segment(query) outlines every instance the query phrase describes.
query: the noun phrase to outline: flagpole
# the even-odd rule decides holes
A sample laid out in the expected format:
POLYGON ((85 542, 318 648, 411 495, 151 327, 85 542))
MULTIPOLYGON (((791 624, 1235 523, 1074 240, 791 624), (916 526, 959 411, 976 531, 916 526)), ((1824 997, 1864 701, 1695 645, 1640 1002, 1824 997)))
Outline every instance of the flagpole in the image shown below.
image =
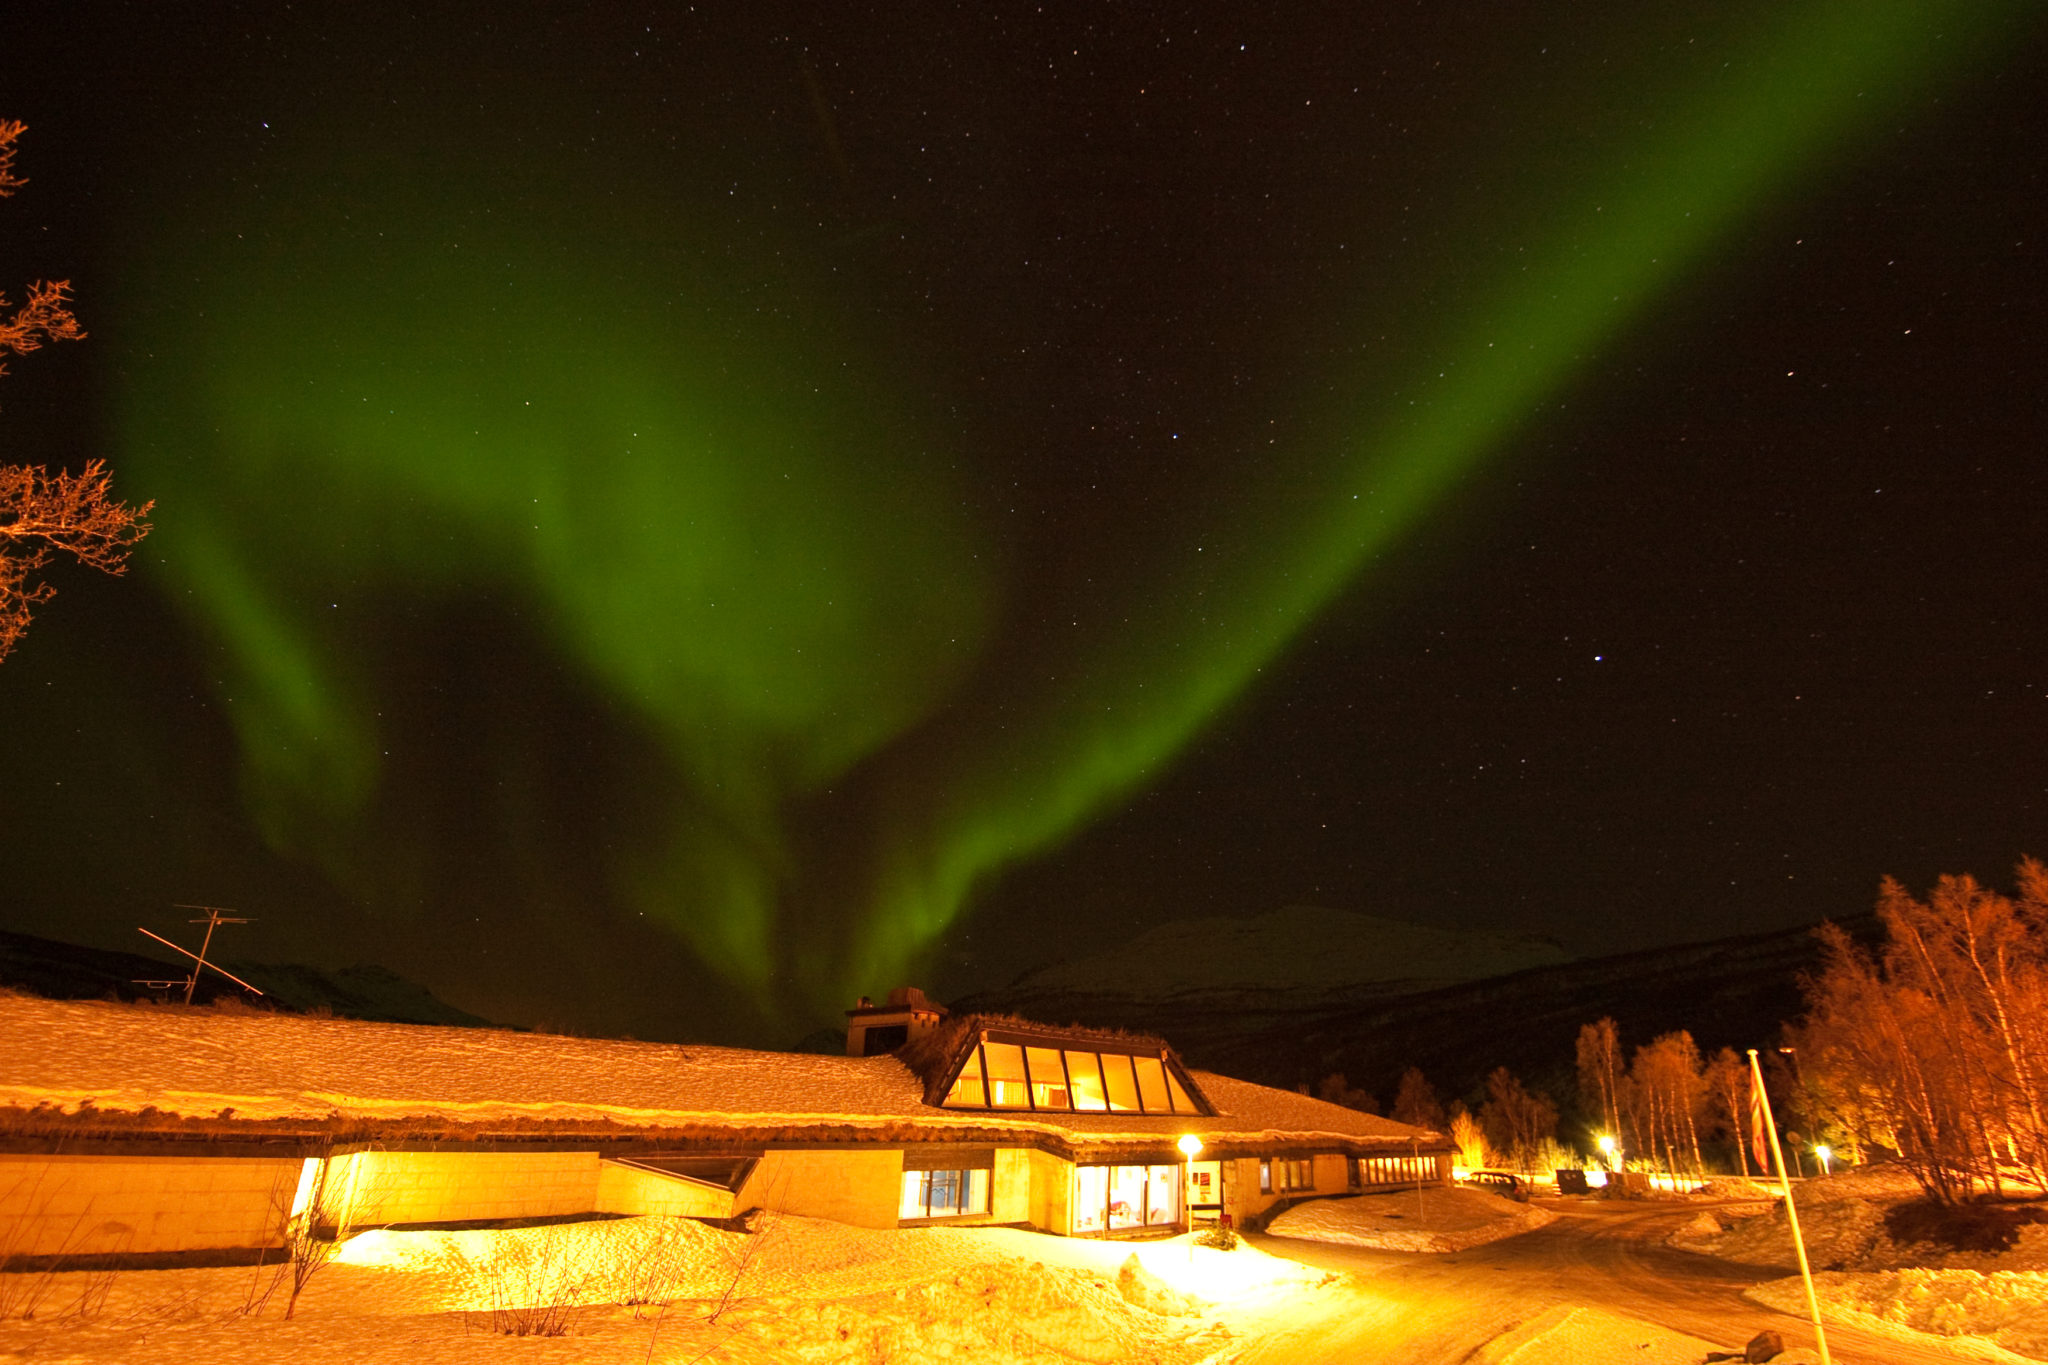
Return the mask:
POLYGON ((1760 1067, 1757 1050, 1749 1048, 1748 1053, 1752 1073, 1753 1097, 1767 1127, 1772 1155, 1775 1159, 1785 1206, 1816 1339, 1821 1365, 1832 1365, 1812 1275, 1797 1215, 1777 1130, 1760 1067))

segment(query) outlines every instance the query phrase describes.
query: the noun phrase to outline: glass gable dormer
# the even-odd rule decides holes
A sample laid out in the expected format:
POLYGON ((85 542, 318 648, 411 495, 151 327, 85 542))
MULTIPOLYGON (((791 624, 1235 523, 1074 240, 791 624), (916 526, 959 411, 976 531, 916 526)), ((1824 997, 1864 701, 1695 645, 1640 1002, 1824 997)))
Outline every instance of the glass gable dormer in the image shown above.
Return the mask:
POLYGON ((1174 1065, 1161 1053, 1120 1051, 1104 1043, 1085 1048, 1065 1046, 1073 1040, 984 1033, 968 1052, 941 1105, 945 1108, 1198 1115, 1207 1112, 1190 1092, 1174 1065))

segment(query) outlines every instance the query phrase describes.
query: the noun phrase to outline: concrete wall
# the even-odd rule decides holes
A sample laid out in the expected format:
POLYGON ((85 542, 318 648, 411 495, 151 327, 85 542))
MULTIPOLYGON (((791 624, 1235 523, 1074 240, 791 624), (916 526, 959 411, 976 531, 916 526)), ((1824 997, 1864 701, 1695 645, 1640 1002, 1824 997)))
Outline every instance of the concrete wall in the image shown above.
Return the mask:
POLYGON ((1267 1193, 1260 1190, 1259 1159, 1242 1158, 1235 1160, 1228 1208, 1235 1222, 1242 1224, 1258 1218, 1277 1206, 1312 1198, 1348 1192, 1352 1188, 1349 1182, 1348 1159, 1341 1154, 1316 1153, 1310 1156, 1313 1189, 1267 1193))
POLYGON ((1027 1149, 999 1148, 994 1152, 991 1179, 990 1211, 986 1220, 957 1220, 997 1223, 1018 1223, 1032 1221, 1032 1207, 1036 1194, 1030 1153, 1027 1149))
POLYGON ((1061 1235, 1071 1235, 1071 1207, 1073 1187, 1073 1165, 1061 1158, 1033 1149, 1028 1152, 1030 1191, 1028 1220, 1034 1227, 1061 1235))
POLYGON ((1235 1223, 1242 1225, 1253 1221, 1278 1202, 1278 1196, 1261 1192, 1259 1182, 1259 1161, 1255 1158, 1239 1158, 1223 1164, 1232 1168, 1228 1176, 1229 1192, 1226 1209, 1235 1223))
POLYGON ((565 1216, 598 1210, 599 1158, 596 1152, 409 1152, 365 1151, 333 1157, 329 1196, 324 1202, 322 1223, 339 1223, 338 1212, 345 1209, 347 1226, 565 1216))
POLYGON ((740 1191, 733 1210, 736 1214, 756 1207, 873 1228, 894 1228, 898 1225, 903 1167, 901 1149, 853 1149, 772 1151, 763 1156, 740 1191))
MULTIPOLYGON (((768 1152, 737 1193, 577 1152, 356 1152, 332 1158, 321 1222, 348 1226, 572 1216, 599 1212, 724 1217, 759 1207, 873 1228, 897 1227, 903 1169, 901 1149, 850 1148, 768 1152)), ((313 1189, 301 1158, 0 1156, 0 1254, 29 1256, 215 1250, 277 1245, 280 1201, 303 1200, 313 1189)), ((1028 1148, 1000 1148, 994 1154, 989 1215, 973 1222, 1025 1223, 1062 1235, 1071 1233, 1073 1168, 1060 1158, 1028 1148)), ((1259 1191, 1257 1159, 1225 1161, 1228 1212, 1240 1223, 1258 1218, 1282 1199, 1259 1191)), ((1312 1161, 1318 1195, 1350 1189, 1346 1157, 1319 1154, 1312 1161)))
POLYGON ((303 1165, 298 1158, 122 1157, 0 1155, 0 1257, 215 1250, 279 1245, 280 1203, 289 1206, 303 1165))
POLYGON ((600 1163, 596 1202, 597 1212, 638 1215, 687 1216, 705 1218, 726 1218, 734 1213, 735 1193, 709 1183, 607 1160, 600 1163))

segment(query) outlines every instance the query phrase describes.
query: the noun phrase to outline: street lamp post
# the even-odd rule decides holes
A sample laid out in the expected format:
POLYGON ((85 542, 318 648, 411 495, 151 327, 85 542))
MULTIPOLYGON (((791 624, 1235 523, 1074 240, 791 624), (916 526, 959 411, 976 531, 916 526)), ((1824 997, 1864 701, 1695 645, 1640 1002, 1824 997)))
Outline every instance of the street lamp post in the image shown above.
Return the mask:
MULTIPOLYGON (((1787 1046, 1779 1046, 1778 1051, 1790 1060, 1790 1065, 1802 1096, 1806 1136, 1810 1140, 1817 1136, 1818 1125, 1812 1093, 1804 1077, 1803 1068, 1800 1064, 1796 1048, 1787 1046)), ((1804 1179, 1797 1143, 1793 1150, 1795 1168, 1804 1179)), ((1822 1163, 1825 1168, 1826 1160, 1822 1157, 1822 1163)), ((1817 1157, 1820 1150, 1816 1147, 1817 1157)))
POLYGON ((1185 1134, 1178 1141, 1177 1146, 1183 1156, 1183 1215, 1190 1235, 1189 1260, 1192 1264, 1193 1241, 1192 1174, 1192 1161, 1203 1149, 1203 1142, 1195 1134, 1185 1134))

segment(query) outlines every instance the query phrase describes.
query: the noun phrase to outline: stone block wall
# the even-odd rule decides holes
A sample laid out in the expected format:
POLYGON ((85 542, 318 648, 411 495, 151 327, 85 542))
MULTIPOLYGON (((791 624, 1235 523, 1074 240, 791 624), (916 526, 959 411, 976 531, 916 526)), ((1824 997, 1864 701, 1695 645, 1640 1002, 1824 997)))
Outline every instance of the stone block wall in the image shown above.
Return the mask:
MULTIPOLYGON (((372 1150, 334 1156, 326 1208, 345 1211, 348 1226, 553 1217, 594 1212, 599 1208, 600 1160, 596 1152, 401 1152, 372 1150)), ((324 1224, 341 1221, 333 1212, 322 1217, 324 1224)))
POLYGON ((303 1167, 299 1158, 45 1156, 0 1154, 0 1256, 19 1257, 155 1253, 253 1248, 280 1245, 281 1205, 288 1208, 303 1167))
POLYGON ((763 1156, 738 1194, 733 1210, 737 1213, 756 1207, 873 1228, 895 1228, 898 1224, 903 1169, 901 1149, 772 1150, 763 1156))
POLYGON ((1070 1162, 1034 1149, 1027 1152, 1030 1193, 1027 1219, 1035 1228, 1064 1236, 1072 1234, 1071 1215, 1074 1169, 1070 1162))
POLYGON ((710 1184, 605 1159, 599 1168, 596 1210, 605 1213, 722 1218, 733 1216, 735 1193, 710 1184))

